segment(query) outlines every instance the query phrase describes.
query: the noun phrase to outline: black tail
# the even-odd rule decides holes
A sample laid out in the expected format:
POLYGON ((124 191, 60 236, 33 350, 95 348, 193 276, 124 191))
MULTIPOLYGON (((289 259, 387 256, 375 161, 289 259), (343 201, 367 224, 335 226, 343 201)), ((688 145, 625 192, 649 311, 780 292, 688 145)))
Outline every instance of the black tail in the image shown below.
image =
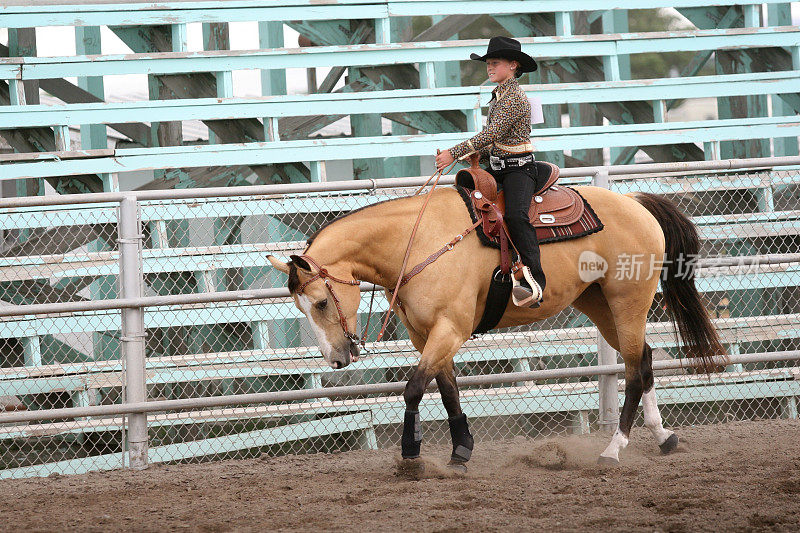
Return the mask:
POLYGON ((659 195, 638 192, 634 198, 653 215, 660 225, 665 237, 666 261, 662 273, 662 288, 669 315, 686 348, 685 356, 699 358, 702 362, 698 368, 706 372, 716 369, 717 365, 712 364, 712 357, 726 353, 695 286, 695 265, 699 256, 700 240, 696 227, 688 217, 683 214, 673 202, 659 195))

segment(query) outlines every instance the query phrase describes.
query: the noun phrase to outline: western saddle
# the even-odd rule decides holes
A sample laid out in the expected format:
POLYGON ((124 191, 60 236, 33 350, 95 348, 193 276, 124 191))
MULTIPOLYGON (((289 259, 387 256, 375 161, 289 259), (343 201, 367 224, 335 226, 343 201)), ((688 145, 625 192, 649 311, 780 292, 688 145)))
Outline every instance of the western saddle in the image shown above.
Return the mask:
MULTIPOLYGON (((507 247, 508 234, 503 219, 505 211, 505 199, 503 191, 498 192, 496 181, 492 175, 478 166, 479 154, 473 154, 470 158, 471 167, 458 171, 455 184, 471 191, 470 195, 476 214, 482 218, 483 231, 489 238, 501 244, 501 253, 503 273, 507 273, 509 268, 509 260, 504 251, 507 247)), ((567 226, 579 220, 584 212, 584 203, 579 194, 572 189, 555 185, 560 173, 559 167, 550 163, 545 163, 552 167, 550 177, 542 188, 538 190, 532 199, 529 211, 529 218, 534 228, 567 226)))

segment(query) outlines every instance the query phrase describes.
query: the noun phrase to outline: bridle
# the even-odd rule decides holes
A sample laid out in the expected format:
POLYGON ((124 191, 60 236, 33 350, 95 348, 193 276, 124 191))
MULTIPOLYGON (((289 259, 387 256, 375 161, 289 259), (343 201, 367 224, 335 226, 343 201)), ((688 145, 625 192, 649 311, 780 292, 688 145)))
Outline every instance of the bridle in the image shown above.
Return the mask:
POLYGON ((357 286, 360 284, 360 280, 343 280, 332 275, 323 267, 318 264, 314 259, 307 255, 298 256, 317 269, 316 273, 300 285, 296 294, 302 294, 305 288, 311 283, 319 279, 324 282, 333 300, 337 310, 341 327, 346 338, 355 343, 364 347, 366 338, 366 327, 365 330, 365 337, 361 339, 349 330, 346 319, 342 310, 340 301, 336 294, 330 281, 333 281, 344 285, 357 286))

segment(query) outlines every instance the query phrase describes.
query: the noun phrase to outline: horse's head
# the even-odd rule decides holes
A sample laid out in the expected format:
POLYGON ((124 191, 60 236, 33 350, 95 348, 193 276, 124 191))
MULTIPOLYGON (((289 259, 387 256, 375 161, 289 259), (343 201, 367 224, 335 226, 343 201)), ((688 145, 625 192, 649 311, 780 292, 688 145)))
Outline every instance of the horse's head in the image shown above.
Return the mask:
POLYGON ((325 266, 322 278, 319 268, 311 265, 303 257, 293 255, 287 264, 270 255, 268 259, 274 268, 288 275, 288 287, 296 306, 308 319, 317 339, 320 350, 326 362, 334 369, 343 368, 349 365, 351 361, 358 361, 359 349, 355 336, 357 325, 357 311, 360 300, 360 289, 350 273, 334 268, 329 272, 325 266))

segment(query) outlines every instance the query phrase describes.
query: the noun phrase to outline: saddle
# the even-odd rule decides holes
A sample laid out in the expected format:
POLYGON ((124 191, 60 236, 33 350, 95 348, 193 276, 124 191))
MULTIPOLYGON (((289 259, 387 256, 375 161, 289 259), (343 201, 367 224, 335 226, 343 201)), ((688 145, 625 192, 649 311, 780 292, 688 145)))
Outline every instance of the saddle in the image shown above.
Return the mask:
MULTIPOLYGON (((470 155, 471 167, 458 171, 455 184, 471 191, 470 198, 476 213, 482 220, 482 228, 487 237, 501 244, 501 265, 504 275, 510 270, 510 261, 507 250, 508 232, 504 223, 505 205, 505 197, 502 191, 498 193, 496 181, 492 175, 478 166, 479 154, 470 155)), ((551 163, 544 163, 551 167, 551 174, 544 186, 533 196, 528 214, 532 224, 539 234, 540 229, 549 230, 564 226, 569 226, 579 221, 584 214, 585 205, 582 197, 572 189, 555 185, 559 177, 560 169, 551 163)))

